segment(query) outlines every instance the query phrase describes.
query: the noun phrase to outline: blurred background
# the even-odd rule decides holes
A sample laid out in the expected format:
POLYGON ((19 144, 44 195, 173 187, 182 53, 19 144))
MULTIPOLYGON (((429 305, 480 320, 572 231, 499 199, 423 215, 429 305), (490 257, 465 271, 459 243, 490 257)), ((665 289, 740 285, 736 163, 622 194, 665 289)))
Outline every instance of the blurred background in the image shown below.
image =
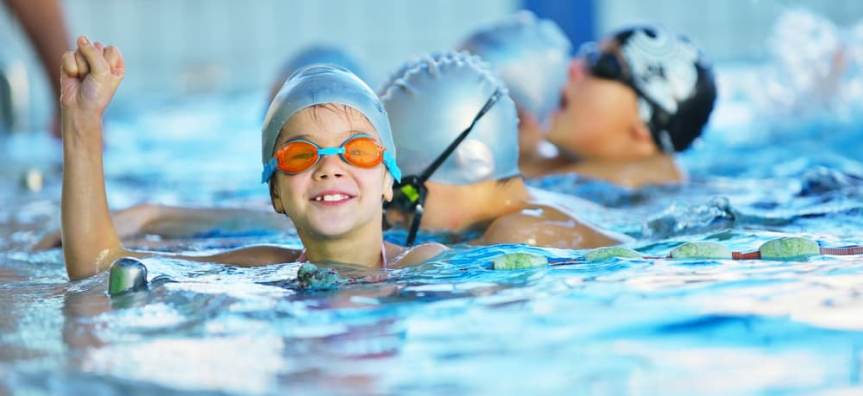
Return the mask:
MULTIPOLYGON (((640 21, 657 22, 685 33, 698 42, 717 63, 762 60, 766 57, 766 39, 778 15, 787 8, 804 7, 828 18, 839 26, 854 24, 863 13, 863 0, 725 0, 721 1, 663 0, 643 1, 621 0, 458 0, 415 1, 395 0, 146 0, 62 0, 70 37, 85 34, 94 39, 119 46, 126 57, 127 75, 117 99, 126 100, 143 95, 181 95, 234 92, 265 89, 271 83, 283 61, 293 53, 311 44, 332 43, 352 47, 367 62, 369 83, 374 87, 402 62, 412 56, 433 50, 452 48, 475 26, 521 9, 530 9, 541 17, 552 18, 565 30, 577 48, 580 43, 597 38, 625 24, 640 21)), ((21 129, 42 129, 50 117, 53 99, 35 56, 19 26, 6 9, 0 7, 0 60, 21 59, 28 76, 29 118, 18 123, 21 129)))

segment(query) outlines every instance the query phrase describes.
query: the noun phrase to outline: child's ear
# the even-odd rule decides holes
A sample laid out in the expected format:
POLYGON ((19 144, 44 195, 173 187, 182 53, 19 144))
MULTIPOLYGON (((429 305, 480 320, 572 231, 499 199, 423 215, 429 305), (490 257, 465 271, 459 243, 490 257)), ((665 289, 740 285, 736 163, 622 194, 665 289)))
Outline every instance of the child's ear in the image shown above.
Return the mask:
POLYGON ((388 202, 392 200, 393 196, 393 180, 391 176, 387 170, 385 175, 383 197, 383 199, 388 202))
POLYGON ((278 213, 284 214, 285 212, 284 208, 277 185, 277 181, 274 176, 270 183, 270 190, 271 200, 274 210, 278 213))
POLYGON ((637 120, 630 125, 630 133, 631 137, 640 143, 653 143, 653 139, 650 131, 646 124, 640 120, 637 120))

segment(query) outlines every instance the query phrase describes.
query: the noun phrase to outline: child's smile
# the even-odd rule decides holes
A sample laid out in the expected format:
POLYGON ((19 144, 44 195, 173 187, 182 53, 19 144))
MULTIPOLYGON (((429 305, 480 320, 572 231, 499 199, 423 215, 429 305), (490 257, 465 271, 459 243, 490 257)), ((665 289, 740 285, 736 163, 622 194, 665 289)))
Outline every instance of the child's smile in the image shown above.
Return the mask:
MULTIPOLYGON (((275 174, 279 197, 286 213, 295 223, 298 229, 321 236, 332 237, 346 235, 373 225, 380 227, 381 199, 389 188, 390 179, 382 163, 370 168, 362 168, 347 162, 338 155, 322 155, 319 161, 306 170, 292 175, 279 172, 275 174)), ((276 148, 281 147, 292 140, 302 137, 323 149, 339 147, 346 141, 358 135, 368 135, 377 141, 378 135, 375 129, 363 115, 352 108, 344 106, 312 107, 301 110, 289 119, 278 138, 276 148)))

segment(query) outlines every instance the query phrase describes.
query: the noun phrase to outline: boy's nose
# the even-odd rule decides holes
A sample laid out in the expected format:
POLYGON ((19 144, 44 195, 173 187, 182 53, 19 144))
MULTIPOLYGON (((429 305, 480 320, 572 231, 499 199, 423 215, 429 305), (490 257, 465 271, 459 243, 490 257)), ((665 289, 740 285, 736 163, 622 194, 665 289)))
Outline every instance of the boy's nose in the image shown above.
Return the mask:
POLYGON ((331 177, 340 177, 344 176, 345 172, 344 168, 345 164, 338 155, 324 155, 316 166, 314 172, 315 179, 325 179, 331 177))

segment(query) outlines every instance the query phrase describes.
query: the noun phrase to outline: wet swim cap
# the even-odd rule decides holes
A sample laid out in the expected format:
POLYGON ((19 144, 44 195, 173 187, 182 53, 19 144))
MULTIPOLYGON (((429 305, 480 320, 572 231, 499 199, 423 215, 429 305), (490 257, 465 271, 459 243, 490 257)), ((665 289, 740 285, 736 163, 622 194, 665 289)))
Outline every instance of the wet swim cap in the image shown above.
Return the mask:
POLYGON ((451 50, 442 50, 440 51, 434 51, 420 55, 411 57, 400 65, 387 79, 382 85, 378 91, 378 96, 383 97, 389 87, 393 85, 396 80, 400 79, 409 71, 432 59, 440 61, 444 58, 455 58, 458 53, 451 50))
POLYGON ((654 26, 639 26, 622 30, 612 36, 617 43, 631 74, 633 83, 643 94, 660 107, 662 111, 655 111, 647 100, 639 97, 639 110, 641 118, 650 129, 656 144, 665 152, 682 151, 688 148, 701 133, 712 111, 716 97, 716 88, 711 64, 699 49, 685 37, 654 26))
POLYGON ((355 52, 343 47, 332 45, 314 45, 305 48, 293 55, 285 63, 280 72, 281 79, 286 79, 297 70, 303 67, 314 64, 321 63, 330 64, 342 67, 350 71, 362 80, 367 81, 366 71, 362 64, 360 58, 355 52))
MULTIPOLYGON (((346 69, 338 66, 325 64, 315 64, 297 70, 284 84, 270 105, 262 132, 262 161, 266 165, 274 155, 274 147, 280 131, 289 118, 302 109, 319 104, 336 104, 349 106, 361 112, 375 128, 382 144, 393 159, 396 157, 396 150, 386 112, 377 96, 363 81, 346 69)), ((388 170, 396 181, 400 180, 399 167, 387 165, 388 170)))
POLYGON ((552 20, 538 19, 532 12, 522 11, 503 20, 475 31, 459 48, 480 56, 484 61, 489 62, 493 71, 506 84, 512 98, 520 108, 536 116, 540 123, 545 124, 549 122, 551 113, 559 106, 561 93, 568 79, 568 65, 570 61, 571 44, 560 28, 552 20))
MULTIPOLYGON (((447 52, 425 57, 411 63, 402 76, 391 81, 381 99, 389 114, 393 128, 395 143, 400 153, 399 164, 405 175, 419 175, 464 131, 496 90, 507 91, 502 83, 491 74, 480 59, 465 52, 447 52)), ((463 185, 489 180, 496 180, 518 175, 518 121, 514 101, 504 94, 477 123, 467 137, 431 176, 430 181, 448 184, 463 185)))

